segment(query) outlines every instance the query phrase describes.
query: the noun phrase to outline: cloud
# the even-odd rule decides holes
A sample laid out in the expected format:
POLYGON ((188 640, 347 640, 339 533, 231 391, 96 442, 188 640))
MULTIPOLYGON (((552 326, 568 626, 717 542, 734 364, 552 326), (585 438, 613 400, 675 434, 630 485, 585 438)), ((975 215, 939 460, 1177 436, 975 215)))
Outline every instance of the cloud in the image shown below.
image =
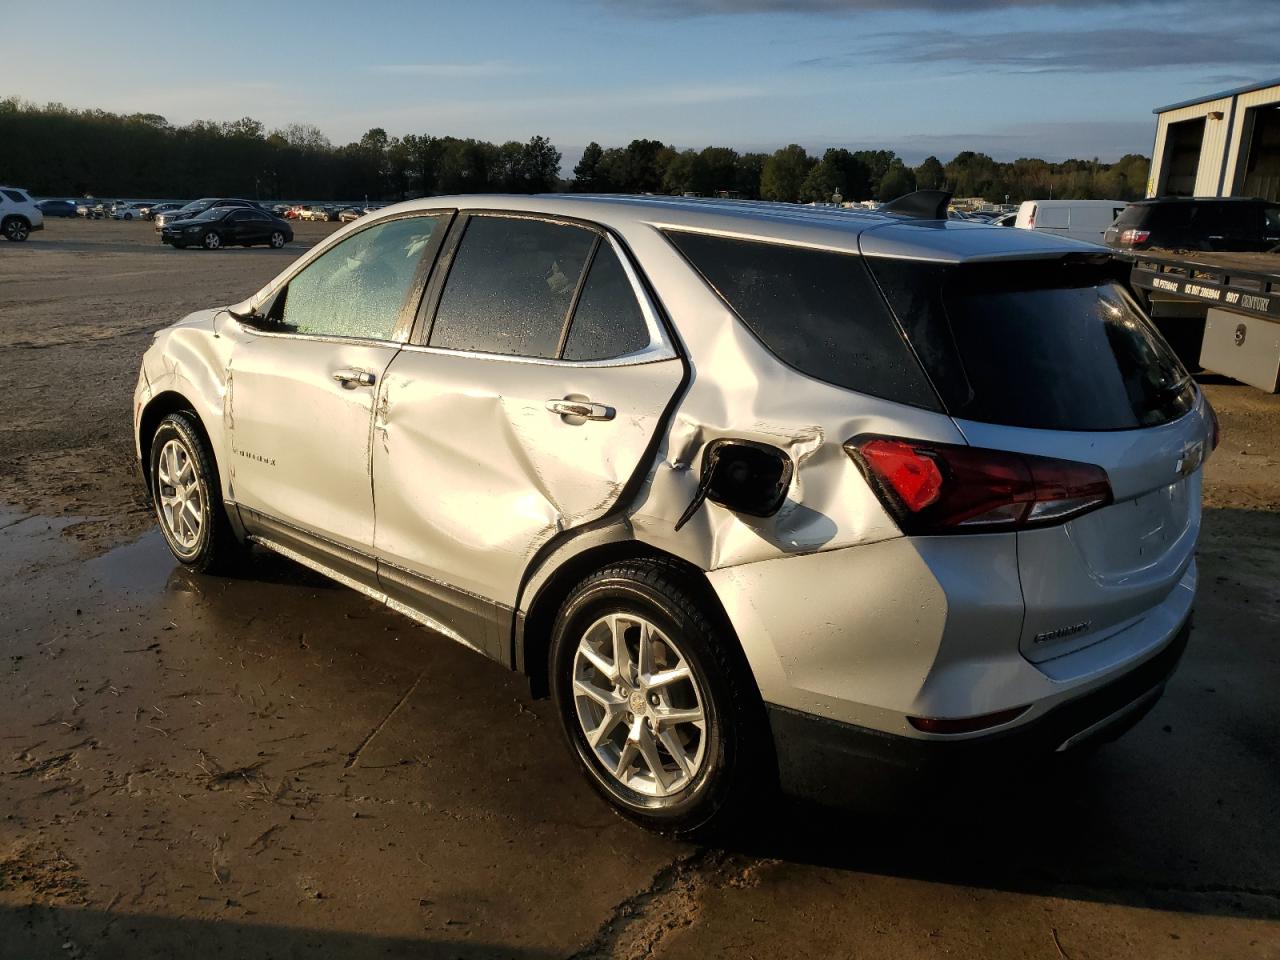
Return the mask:
POLYGON ((371 73, 396 76, 415 76, 445 78, 475 78, 508 76, 529 72, 529 67, 496 61, 469 63, 426 63, 373 65, 368 68, 371 73))
POLYGON ((796 65, 808 67, 840 67, 864 65, 869 61, 920 64, 951 64, 1017 73, 1056 73, 1082 70, 1114 73, 1156 68, 1273 66, 1280 61, 1280 35, 1263 32, 1248 34, 1227 27, 1179 30, 1153 27, 1144 29, 1026 30, 979 34, 939 30, 874 34, 871 47, 843 54, 806 59, 796 65))
MULTIPOLYGON (((623 2, 604 0, 605 4, 669 16, 693 17, 698 16, 771 13, 852 14, 867 12, 924 11, 939 13, 967 13, 1035 8, 1068 7, 1109 7, 1117 9, 1132 9, 1134 0, 630 0, 623 2)), ((1146 5, 1176 5, 1185 0, 1145 0, 1146 5)))

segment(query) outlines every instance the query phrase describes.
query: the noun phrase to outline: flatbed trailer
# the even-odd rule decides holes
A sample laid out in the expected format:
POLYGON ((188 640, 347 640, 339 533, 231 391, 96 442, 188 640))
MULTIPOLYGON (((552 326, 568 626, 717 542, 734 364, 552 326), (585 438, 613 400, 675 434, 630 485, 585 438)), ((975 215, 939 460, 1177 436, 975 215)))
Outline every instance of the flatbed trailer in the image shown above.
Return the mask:
POLYGON ((1124 254, 1132 262, 1131 284, 1145 295, 1152 316, 1184 360, 1274 393, 1280 391, 1280 251, 1261 253, 1182 251, 1152 249, 1124 254))

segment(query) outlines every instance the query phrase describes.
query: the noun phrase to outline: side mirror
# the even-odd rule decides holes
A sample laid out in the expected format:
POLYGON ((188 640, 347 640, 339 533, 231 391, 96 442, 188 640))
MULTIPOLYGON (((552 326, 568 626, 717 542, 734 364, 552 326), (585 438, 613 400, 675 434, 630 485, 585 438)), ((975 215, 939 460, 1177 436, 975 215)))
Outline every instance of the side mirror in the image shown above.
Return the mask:
POLYGON ((704 450, 700 482, 695 496, 675 525, 677 531, 694 516, 704 501, 708 499, 736 512, 758 517, 774 516, 785 501, 794 468, 793 462, 787 453, 774 446, 747 440, 723 438, 710 442, 704 450))

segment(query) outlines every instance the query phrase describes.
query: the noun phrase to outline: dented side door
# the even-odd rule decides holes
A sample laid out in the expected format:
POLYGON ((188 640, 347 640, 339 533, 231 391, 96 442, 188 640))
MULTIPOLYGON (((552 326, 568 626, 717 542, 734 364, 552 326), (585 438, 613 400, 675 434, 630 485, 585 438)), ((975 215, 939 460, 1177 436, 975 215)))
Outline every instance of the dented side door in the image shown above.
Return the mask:
MULTIPOLYGON (((388 367, 374 418, 373 467, 379 580, 387 595, 431 616, 450 635, 502 661, 508 657, 510 619, 522 577, 538 548, 560 533, 599 518, 615 506, 624 487, 642 465, 685 371, 623 250, 601 234, 600 241, 624 268, 651 336, 648 346, 616 359, 580 362, 407 344, 388 367)), ((448 247, 441 259, 448 270, 448 247)))

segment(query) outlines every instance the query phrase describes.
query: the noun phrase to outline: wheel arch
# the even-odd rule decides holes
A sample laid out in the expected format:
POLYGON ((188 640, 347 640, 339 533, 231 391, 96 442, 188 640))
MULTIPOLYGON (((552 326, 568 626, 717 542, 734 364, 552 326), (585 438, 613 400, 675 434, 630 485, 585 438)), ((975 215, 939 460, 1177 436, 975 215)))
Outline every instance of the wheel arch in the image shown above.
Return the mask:
POLYGON ((527 677, 532 695, 539 699, 549 695, 548 658, 552 630, 557 613, 573 589, 592 573, 608 565, 622 561, 650 559, 673 563, 683 572, 721 634, 733 645, 745 664, 745 654, 727 613, 703 570, 683 558, 625 535, 609 539, 607 531, 591 531, 579 539, 587 541, 585 545, 569 541, 560 550, 580 548, 568 555, 550 555, 527 580, 525 593, 532 596, 525 611, 517 611, 513 627, 513 666, 527 677))
POLYGON ((207 429, 194 403, 183 394, 175 390, 167 390, 159 393, 146 404, 140 414, 138 432, 140 459, 140 467, 148 492, 154 497, 150 466, 151 452, 154 435, 161 421, 171 413, 185 412, 190 414, 201 432, 206 443, 213 449, 207 429))

